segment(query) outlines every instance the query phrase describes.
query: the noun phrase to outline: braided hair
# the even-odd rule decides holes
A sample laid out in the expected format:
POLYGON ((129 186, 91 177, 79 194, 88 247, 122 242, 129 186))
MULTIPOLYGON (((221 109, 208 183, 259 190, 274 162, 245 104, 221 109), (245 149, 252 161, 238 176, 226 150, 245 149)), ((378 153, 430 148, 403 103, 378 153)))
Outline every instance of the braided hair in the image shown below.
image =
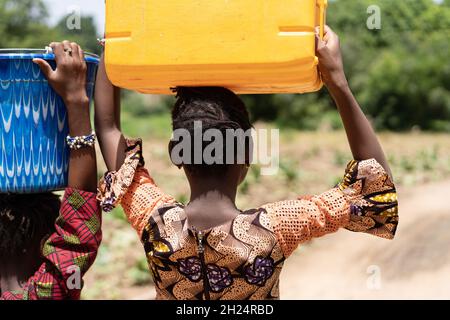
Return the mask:
POLYGON ((14 259, 29 253, 29 251, 39 247, 43 239, 55 231, 55 221, 59 214, 60 202, 59 197, 52 193, 44 193, 42 194, 0 194, 0 260, 5 259, 14 259))
MULTIPOLYGON (((177 99, 174 107, 172 111, 172 124, 173 130, 182 129, 189 131, 190 137, 194 136, 195 122, 201 122, 202 126, 202 133, 209 129, 215 129, 220 131, 225 138, 227 130, 235 130, 242 129, 245 133, 252 128, 247 109, 243 101, 235 94, 231 91, 227 89, 219 87, 179 87, 175 89, 177 99)), ((193 159, 188 164, 183 164, 184 168, 192 173, 203 175, 221 175, 225 173, 229 165, 225 164, 225 159, 220 163, 206 164, 203 160, 201 164, 194 164, 193 159)), ((250 148, 252 141, 235 139, 234 144, 235 148, 234 153, 236 159, 236 151, 238 143, 245 143, 246 160, 249 156, 250 148)), ((222 154, 225 157, 227 149, 226 144, 230 142, 224 140, 224 149, 222 154)), ((172 141, 168 148, 171 154, 175 144, 172 141)), ((204 141, 202 151, 204 150, 207 145, 204 141)), ((195 144, 191 141, 192 149, 195 144)), ((194 158, 193 152, 191 152, 192 157, 194 158)))

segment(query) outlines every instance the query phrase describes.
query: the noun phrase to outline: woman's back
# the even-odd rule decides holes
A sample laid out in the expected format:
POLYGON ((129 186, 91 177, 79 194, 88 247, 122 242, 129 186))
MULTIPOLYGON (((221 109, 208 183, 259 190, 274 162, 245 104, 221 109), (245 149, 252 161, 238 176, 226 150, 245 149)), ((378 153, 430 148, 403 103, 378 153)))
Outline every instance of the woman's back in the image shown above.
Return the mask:
POLYGON ((158 299, 269 299, 278 298, 278 280, 284 260, 281 248, 266 216, 267 212, 263 209, 245 211, 228 223, 206 230, 199 231, 189 225, 189 220, 185 213, 183 206, 179 204, 172 204, 163 206, 154 211, 147 226, 142 235, 154 279, 157 286, 158 299))
MULTIPOLYGON (((345 227, 349 230, 368 233, 387 238, 394 237, 398 220, 395 188, 385 170, 374 160, 359 162, 354 161, 349 164, 343 182, 338 186, 320 195, 305 199, 289 200, 269 204, 233 215, 223 223, 207 230, 198 230, 191 222, 184 206, 158 188, 142 164, 140 141, 129 141, 127 158, 119 171, 107 174, 100 187, 102 203, 105 209, 111 209, 111 205, 121 203, 130 222, 139 234, 144 246, 157 291, 157 298, 182 300, 201 299, 279 299, 279 278, 284 262, 299 245, 315 237, 319 237, 345 227)), ((217 214, 213 205, 206 214, 212 215, 217 214)))
POLYGON ((177 88, 177 99, 172 112, 173 137, 169 144, 170 158, 175 165, 184 171, 190 187, 190 204, 186 208, 157 187, 144 166, 140 141, 126 141, 121 133, 119 124, 120 95, 107 78, 104 66, 100 65, 99 78, 96 89, 96 108, 98 116, 99 139, 109 171, 101 183, 99 197, 106 212, 121 203, 132 226, 136 229, 144 246, 155 282, 159 299, 279 299, 278 284, 283 263, 300 244, 343 228, 393 239, 398 223, 396 191, 388 172, 389 168, 383 151, 369 123, 347 85, 337 36, 327 26, 324 42, 318 37, 319 66, 325 83, 330 90, 340 112, 354 158, 371 160, 350 162, 341 183, 336 187, 318 196, 276 202, 239 213, 234 204, 238 187, 244 180, 252 161, 253 138, 245 133, 252 131, 249 114, 242 100, 232 92, 224 88, 177 88))

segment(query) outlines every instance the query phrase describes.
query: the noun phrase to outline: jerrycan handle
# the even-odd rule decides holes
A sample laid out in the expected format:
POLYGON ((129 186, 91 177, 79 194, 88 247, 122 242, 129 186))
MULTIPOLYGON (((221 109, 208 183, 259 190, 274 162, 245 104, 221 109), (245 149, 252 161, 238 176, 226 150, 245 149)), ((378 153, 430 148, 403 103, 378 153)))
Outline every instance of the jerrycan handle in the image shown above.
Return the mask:
POLYGON ((318 2, 317 4, 319 8, 319 18, 320 34, 320 38, 323 39, 325 31, 326 19, 326 11, 328 4, 328 0, 318 0, 318 2))

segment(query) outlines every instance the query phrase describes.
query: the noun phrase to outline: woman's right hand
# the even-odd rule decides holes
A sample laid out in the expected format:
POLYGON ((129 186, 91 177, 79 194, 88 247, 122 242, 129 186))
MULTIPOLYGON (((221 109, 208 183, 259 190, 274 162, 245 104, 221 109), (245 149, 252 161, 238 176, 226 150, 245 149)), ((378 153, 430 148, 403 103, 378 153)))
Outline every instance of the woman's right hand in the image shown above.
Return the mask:
POLYGON ((322 79, 326 86, 330 89, 337 87, 343 87, 348 85, 344 70, 342 55, 340 47, 340 43, 338 35, 328 26, 325 26, 324 39, 320 38, 318 28, 316 31, 317 51, 317 55, 319 59, 319 69, 322 76, 322 79))

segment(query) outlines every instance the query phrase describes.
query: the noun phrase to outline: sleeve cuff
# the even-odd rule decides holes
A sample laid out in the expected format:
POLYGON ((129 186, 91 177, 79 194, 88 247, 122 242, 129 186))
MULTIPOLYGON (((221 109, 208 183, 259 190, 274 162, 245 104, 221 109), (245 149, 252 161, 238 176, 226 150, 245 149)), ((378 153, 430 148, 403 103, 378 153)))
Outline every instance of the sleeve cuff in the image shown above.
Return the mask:
POLYGON ((114 171, 106 172, 105 174, 99 183, 97 199, 100 201, 100 205, 103 211, 107 212, 111 212, 115 207, 119 205, 123 197, 128 191, 129 188, 132 183, 137 170, 139 168, 144 166, 144 160, 142 154, 142 139, 130 140, 127 139, 126 157, 124 163, 118 171, 114 171))
POLYGON ((382 238, 393 239, 395 235, 399 220, 398 215, 398 206, 397 195, 395 186, 390 177, 381 165, 374 159, 362 161, 353 161, 348 164, 343 181, 337 186, 344 194, 349 202, 350 220, 346 228, 351 231, 368 233, 382 238))

